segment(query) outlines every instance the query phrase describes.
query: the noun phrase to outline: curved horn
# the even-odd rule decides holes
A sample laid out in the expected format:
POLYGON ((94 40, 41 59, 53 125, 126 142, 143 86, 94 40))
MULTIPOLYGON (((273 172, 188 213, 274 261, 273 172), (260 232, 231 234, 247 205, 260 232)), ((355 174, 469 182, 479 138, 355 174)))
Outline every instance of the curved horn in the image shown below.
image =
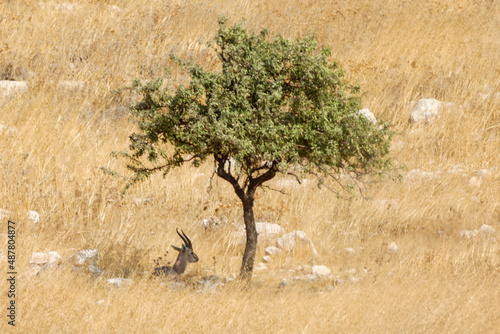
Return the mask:
POLYGON ((183 241, 186 247, 190 247, 190 242, 188 242, 189 239, 186 240, 184 232, 181 230, 184 235, 184 236, 179 233, 177 228, 176 231, 179 236, 183 241))
POLYGON ((188 243, 188 247, 192 249, 193 247, 192 248, 192 243, 188 236, 184 233, 182 229, 181 230, 185 238, 187 239, 188 243))

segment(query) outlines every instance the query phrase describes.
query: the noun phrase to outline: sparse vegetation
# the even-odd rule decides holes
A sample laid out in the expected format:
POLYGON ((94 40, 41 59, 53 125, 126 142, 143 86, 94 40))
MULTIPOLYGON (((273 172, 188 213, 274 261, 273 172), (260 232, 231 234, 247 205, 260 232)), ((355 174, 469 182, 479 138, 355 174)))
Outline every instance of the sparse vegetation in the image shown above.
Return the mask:
MULTIPOLYGON (((496 332, 500 317, 500 250, 498 240, 500 216, 500 105, 499 68, 500 4, 496 1, 347 1, 327 2, 241 1, 237 2, 76 0, 72 1, 3 1, 0 6, 0 73, 4 78, 29 81, 28 91, 0 103, 0 185, 0 204, 18 223, 19 320, 17 330, 24 332, 315 332, 496 332), (188 84, 189 78, 174 66, 168 55, 173 52, 183 59, 191 58, 209 72, 221 69, 215 53, 205 45, 217 32, 217 16, 223 14, 238 23, 245 16, 247 29, 258 31, 266 27, 288 39, 304 38, 308 30, 316 33, 319 46, 332 46, 332 59, 337 60, 348 81, 361 84, 364 104, 379 118, 391 121, 397 132, 389 155, 407 167, 402 183, 387 181, 369 188, 366 199, 339 200, 326 189, 313 189, 313 182, 290 190, 280 176, 269 185, 286 191, 286 195, 271 191, 258 192, 255 201, 256 220, 280 224, 287 231, 302 229, 312 239, 319 254, 316 258, 301 252, 276 257, 267 270, 256 273, 250 286, 231 284, 211 295, 190 289, 171 290, 148 280, 157 259, 178 239, 174 229, 181 226, 195 244, 200 261, 185 273, 193 281, 212 275, 227 275, 240 271, 241 252, 231 245, 227 236, 241 221, 241 205, 228 184, 213 179, 211 192, 206 192, 214 162, 203 163, 197 170, 185 165, 170 172, 164 180, 160 174, 131 188, 123 200, 120 196, 126 181, 104 175, 98 168, 103 165, 124 175, 128 172, 121 162, 109 157, 109 152, 126 146, 130 133, 139 131, 127 114, 129 100, 140 100, 131 92, 115 93, 135 78, 148 79, 166 76, 169 67, 173 84, 188 84), (99 266, 110 276, 133 278, 135 285, 111 290, 102 279, 94 279, 63 266, 60 271, 34 278, 23 276, 32 252, 58 251, 64 259, 80 248, 99 248, 99 266), (408 123, 410 103, 421 98, 434 98, 458 106, 428 125, 408 123), (278 290, 280 280, 300 274, 296 267, 318 264, 329 266, 338 281, 299 282, 278 290), (484 223, 497 229, 491 236, 460 237, 461 230, 478 230, 484 223), (207 232, 199 223, 206 218, 220 219, 216 228, 207 232), (28 209, 40 212, 40 221, 34 225, 26 216, 28 209)), ((7 239, 0 235, 0 254, 5 256, 7 239)), ((12 329, 2 320, 0 326, 2 332, 12 329)), ((6 294, 1 292, 0 305, 6 305, 6 294)), ((175 260, 175 254, 168 252, 166 262, 175 260)), ((256 257, 264 255, 260 246, 256 257)))

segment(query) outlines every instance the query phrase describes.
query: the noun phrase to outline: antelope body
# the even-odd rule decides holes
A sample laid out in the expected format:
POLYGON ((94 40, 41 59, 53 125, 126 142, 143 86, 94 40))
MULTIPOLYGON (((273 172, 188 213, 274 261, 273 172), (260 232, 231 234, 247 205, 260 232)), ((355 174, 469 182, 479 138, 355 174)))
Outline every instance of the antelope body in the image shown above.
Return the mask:
POLYGON ((177 233, 183 241, 184 243, 181 248, 171 245, 173 249, 179 252, 176 260, 173 266, 164 266, 155 268, 155 269, 152 275, 155 276, 177 276, 183 274, 187 267, 188 263, 194 263, 199 261, 198 256, 194 253, 191 240, 188 237, 182 230, 182 236, 176 228, 177 233))

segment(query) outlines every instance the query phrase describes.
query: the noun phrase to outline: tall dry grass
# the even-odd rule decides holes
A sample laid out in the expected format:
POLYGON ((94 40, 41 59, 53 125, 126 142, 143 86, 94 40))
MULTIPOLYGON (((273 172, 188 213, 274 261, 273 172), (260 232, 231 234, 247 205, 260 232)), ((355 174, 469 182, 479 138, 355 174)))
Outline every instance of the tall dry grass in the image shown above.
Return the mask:
MULTIPOLYGON (((283 332, 426 332, 494 333, 500 325, 500 254, 498 235, 500 228, 500 3, 496 1, 190 1, 58 1, 0 1, 0 75, 10 63, 16 70, 16 79, 29 81, 29 91, 0 105, 0 123, 17 128, 17 132, 0 131, 0 208, 10 210, 10 218, 17 221, 18 326, 11 328, 3 316, 1 331, 35 333, 93 332, 190 332, 226 333, 283 332), (368 199, 343 200, 310 184, 286 190, 286 195, 268 190, 258 192, 256 219, 280 224, 288 231, 302 229, 312 238, 319 253, 315 258, 305 252, 276 258, 267 271, 256 273, 250 287, 235 283, 218 292, 200 294, 193 289, 171 290, 147 279, 157 260, 171 243, 179 244, 174 229, 181 226, 191 237, 201 262, 190 266, 187 276, 193 281, 212 274, 225 276, 238 271, 241 249, 231 246, 229 235, 241 221, 241 207, 229 186, 214 177, 211 191, 207 191, 212 168, 210 162, 197 169, 182 167, 163 179, 158 176, 130 190, 124 198, 119 197, 124 181, 104 175, 98 168, 104 166, 126 173, 123 162, 110 158, 110 151, 126 149, 128 135, 136 129, 125 109, 133 95, 115 93, 136 78, 148 79, 166 75, 170 52, 189 58, 214 71, 220 66, 205 44, 216 34, 218 14, 224 14, 234 23, 245 17, 249 29, 266 28, 292 39, 314 31, 322 45, 329 45, 350 80, 359 83, 365 93, 364 103, 377 117, 393 121, 397 133, 392 150, 394 159, 406 166, 402 183, 384 181, 367 188, 368 199), (97 280, 66 268, 32 278, 25 274, 32 251, 57 251, 65 258, 81 248, 98 248, 105 277, 97 280), (454 109, 430 125, 409 124, 410 102, 427 97, 455 103, 454 109), (276 289, 281 280, 304 274, 295 268, 314 264, 326 264, 343 284, 294 282, 282 290, 276 289), (495 234, 470 240, 459 236, 462 230, 478 229, 484 223, 497 229, 495 234), (104 279, 117 276, 133 278, 136 285, 122 289, 109 289, 104 279), (212 217, 225 219, 221 229, 205 232, 199 221, 212 217), (66 80, 87 82, 84 89, 68 90, 57 85, 66 80), (26 217, 27 209, 40 212, 41 221, 33 225, 26 217), (387 249, 391 241, 399 246, 397 253, 387 249), (344 251, 353 247, 355 254, 344 251)), ((172 66, 172 83, 186 82, 187 76, 172 66)), ((3 234, 1 254, 6 256, 7 238, 3 234)), ((0 299, 3 310, 8 301, 4 290, 0 299)), ((175 259, 171 251, 166 261, 175 259)))

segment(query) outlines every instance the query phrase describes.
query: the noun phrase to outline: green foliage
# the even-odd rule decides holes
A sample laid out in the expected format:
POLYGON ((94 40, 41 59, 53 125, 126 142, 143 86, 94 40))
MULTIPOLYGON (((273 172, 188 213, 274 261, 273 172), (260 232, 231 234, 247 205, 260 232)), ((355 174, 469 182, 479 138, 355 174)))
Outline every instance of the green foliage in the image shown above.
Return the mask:
POLYGON ((329 62, 330 50, 326 48, 318 50, 316 38, 312 34, 295 41, 288 40, 279 35, 271 38, 267 30, 250 34, 240 25, 228 27, 225 18, 221 18, 215 40, 218 57, 222 64, 222 72, 208 72, 199 66, 173 57, 177 64, 190 73, 191 81, 188 86, 180 85, 174 90, 160 80, 145 83, 134 82, 134 86, 143 99, 131 108, 138 119, 141 132, 130 136, 130 153, 118 153, 129 159, 129 168, 135 172, 130 182, 140 181, 157 171, 166 172, 190 160, 195 166, 213 156, 220 176, 243 189, 256 188, 279 172, 287 173, 292 170, 334 177, 342 172, 357 175, 383 172, 392 166, 387 156, 392 132, 386 123, 373 124, 356 112, 361 108, 360 88, 346 82, 343 72, 335 62, 329 62), (143 156, 150 160, 147 167, 143 161, 143 156))

